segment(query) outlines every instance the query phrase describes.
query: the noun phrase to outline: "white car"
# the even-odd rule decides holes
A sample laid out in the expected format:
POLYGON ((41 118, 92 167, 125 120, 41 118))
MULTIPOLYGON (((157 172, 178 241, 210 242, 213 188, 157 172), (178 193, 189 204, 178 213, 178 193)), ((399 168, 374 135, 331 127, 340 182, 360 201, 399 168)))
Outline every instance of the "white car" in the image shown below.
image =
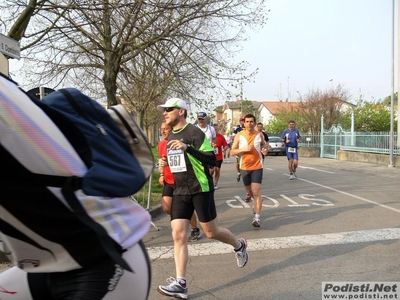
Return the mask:
POLYGON ((283 154, 281 155, 286 155, 286 150, 285 143, 281 141, 280 137, 272 136, 274 137, 269 137, 268 155, 272 154, 273 153, 276 155, 283 154))

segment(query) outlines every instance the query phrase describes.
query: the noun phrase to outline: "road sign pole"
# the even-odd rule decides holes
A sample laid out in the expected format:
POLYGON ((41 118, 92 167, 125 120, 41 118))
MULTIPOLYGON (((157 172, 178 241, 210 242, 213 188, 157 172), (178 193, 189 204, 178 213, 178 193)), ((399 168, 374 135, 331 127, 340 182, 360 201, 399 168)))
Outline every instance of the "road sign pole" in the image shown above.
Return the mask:
POLYGON ((0 54, 0 72, 8 77, 9 75, 9 63, 7 58, 1 53, 0 54))

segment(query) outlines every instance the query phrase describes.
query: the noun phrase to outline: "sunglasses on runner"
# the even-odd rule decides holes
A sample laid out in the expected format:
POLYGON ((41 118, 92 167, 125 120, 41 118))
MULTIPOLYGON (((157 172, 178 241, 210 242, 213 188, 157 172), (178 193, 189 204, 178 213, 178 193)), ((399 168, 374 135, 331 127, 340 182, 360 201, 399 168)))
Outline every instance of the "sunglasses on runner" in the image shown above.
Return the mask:
POLYGON ((164 112, 170 112, 174 110, 175 109, 180 109, 176 107, 166 107, 165 109, 164 107, 164 112))

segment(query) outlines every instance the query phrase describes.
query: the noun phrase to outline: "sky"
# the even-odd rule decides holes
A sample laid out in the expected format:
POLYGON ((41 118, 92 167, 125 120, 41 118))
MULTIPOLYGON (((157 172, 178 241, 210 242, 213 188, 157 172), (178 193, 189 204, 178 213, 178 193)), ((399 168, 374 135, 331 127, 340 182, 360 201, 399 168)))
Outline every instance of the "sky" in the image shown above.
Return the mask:
MULTIPOLYGON (((247 61, 250 65, 248 69, 249 74, 258 67, 258 73, 252 83, 246 82, 242 85, 244 99, 258 101, 297 100, 311 91, 318 89, 324 91, 341 85, 348 91, 351 101, 355 102, 360 96, 369 101, 380 100, 392 94, 392 0, 266 0, 266 6, 270 11, 265 25, 260 31, 248 31, 249 40, 241 44, 243 49, 237 56, 237 61, 247 61)), ((394 91, 397 92, 397 3, 395 7, 395 51, 394 62, 395 78, 394 91)), ((20 67, 16 60, 10 60, 10 69, 20 67)), ((226 99, 218 99, 219 104, 223 104, 226 99)), ((241 91, 232 91, 237 95, 241 91)))
MULTIPOLYGON (((243 50, 237 57, 239 61, 244 60, 250 63, 248 70, 260 69, 253 83, 243 83, 244 99, 259 101, 276 101, 280 99, 294 101, 314 90, 319 89, 325 91, 340 85, 349 92, 350 100, 356 101, 360 96, 369 101, 380 100, 392 94, 392 0, 267 0, 266 6, 270 10, 266 25, 257 32, 249 32, 249 41, 242 43, 243 50)), ((395 1, 395 7, 394 72, 395 76, 394 91, 397 92, 397 1, 395 1)))

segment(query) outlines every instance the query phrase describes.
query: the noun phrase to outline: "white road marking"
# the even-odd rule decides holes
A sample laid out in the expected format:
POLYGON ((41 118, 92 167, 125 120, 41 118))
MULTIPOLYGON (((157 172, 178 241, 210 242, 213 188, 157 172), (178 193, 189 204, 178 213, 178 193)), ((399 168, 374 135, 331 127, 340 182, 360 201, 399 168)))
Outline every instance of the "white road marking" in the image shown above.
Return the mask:
POLYGON ((310 167, 300 166, 298 166, 298 168, 307 169, 309 169, 317 171, 331 174, 335 174, 334 172, 322 170, 310 167))
MULTIPOLYGON (((354 231, 324 234, 281 237, 272 238, 250 239, 248 241, 248 251, 274 250, 279 249, 306 247, 311 247, 329 245, 335 245, 357 243, 390 240, 400 240, 400 228, 384 228, 386 229, 366 230, 354 231)), ((188 244, 189 256, 201 256, 234 253, 232 247, 232 246, 219 242, 210 242, 206 243, 188 244)), ((164 259, 168 259, 173 258, 173 246, 166 247, 151 247, 147 248, 151 260, 164 259)))
MULTIPOLYGON (((357 243, 390 240, 400 240, 400 228, 385 228, 385 229, 353 231, 327 234, 307 235, 271 238, 253 239, 248 239, 248 251, 274 250, 279 249, 305 247, 311 247, 329 245, 333 245, 357 243)), ((234 253, 232 246, 219 242, 210 242, 206 243, 197 243, 188 245, 189 256, 201 256, 234 253)), ((389 210, 400 213, 400 210, 391 207, 380 203, 327 186, 310 181, 302 178, 297 178, 299 180, 334 191, 365 202, 370 203, 389 210)), ((173 258, 173 246, 167 246, 163 247, 147 247, 148 253, 151 260, 164 259, 168 259, 173 258)), ((334 174, 334 172, 325 171, 309 167, 301 167, 307 169, 334 174)), ((239 196, 235 196, 236 200, 240 202, 244 202, 239 196)))
POLYGON ((296 179, 299 180, 310 183, 311 184, 319 186, 336 192, 353 198, 369 203, 376 205, 380 207, 400 213, 400 210, 398 209, 393 208, 384 204, 374 201, 355 195, 330 187, 320 184, 301 178, 296 179))
POLYGON ((242 207, 249 208, 250 208, 250 204, 249 206, 245 201, 242 200, 240 196, 235 195, 235 197, 242 205, 242 207))
POLYGON ((289 202, 293 204, 289 204, 288 207, 307 207, 310 205, 308 204, 299 204, 290 198, 282 194, 280 194, 281 197, 285 199, 289 202))

